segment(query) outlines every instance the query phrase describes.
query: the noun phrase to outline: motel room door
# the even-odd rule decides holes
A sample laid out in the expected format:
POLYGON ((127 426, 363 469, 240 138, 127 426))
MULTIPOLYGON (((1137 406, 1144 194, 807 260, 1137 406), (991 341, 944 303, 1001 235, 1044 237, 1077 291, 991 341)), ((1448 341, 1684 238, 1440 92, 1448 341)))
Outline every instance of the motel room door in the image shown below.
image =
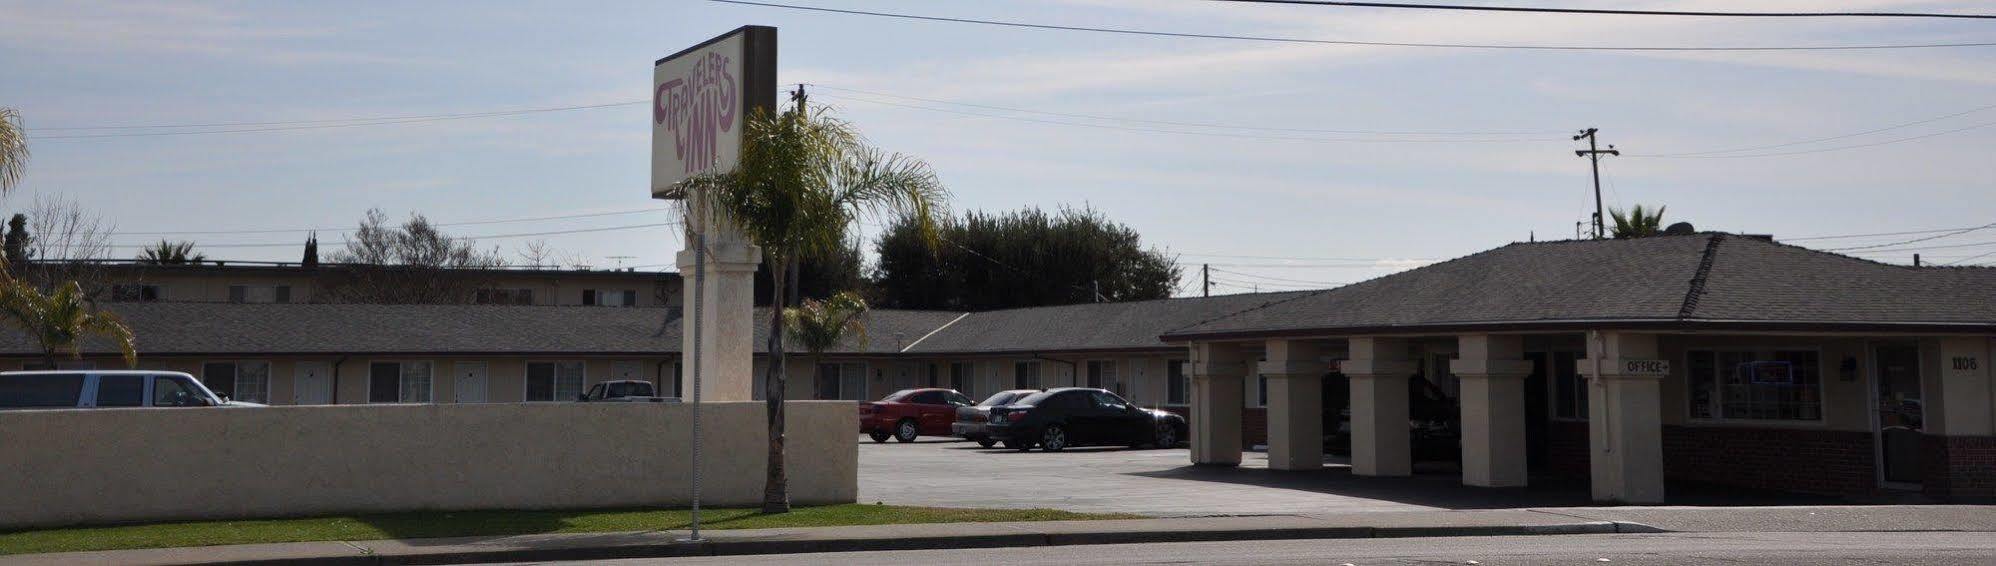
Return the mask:
POLYGON ((331 402, 332 389, 330 364, 326 362, 307 362, 294 363, 293 404, 300 405, 314 405, 327 404, 331 402))
POLYGON ((457 362, 454 366, 453 394, 455 403, 484 403, 487 399, 488 371, 487 362, 457 362))
POLYGON ((1909 343, 1879 344, 1873 347, 1873 370, 1876 393, 1875 402, 1881 482, 1887 485, 1916 486, 1922 481, 1921 461, 1924 417, 1918 345, 1909 343))

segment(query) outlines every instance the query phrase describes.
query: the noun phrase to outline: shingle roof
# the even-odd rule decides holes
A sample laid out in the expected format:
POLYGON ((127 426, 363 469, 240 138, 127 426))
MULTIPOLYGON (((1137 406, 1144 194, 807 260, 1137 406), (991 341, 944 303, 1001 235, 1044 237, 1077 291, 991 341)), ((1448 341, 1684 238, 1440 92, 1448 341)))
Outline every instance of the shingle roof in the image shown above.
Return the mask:
POLYGON ((1314 331, 1377 330, 1401 327, 1597 321, 1735 321, 1849 323, 1970 323, 1996 326, 1996 268, 1920 268, 1890 265, 1777 243, 1760 238, 1707 233, 1626 240, 1589 240, 1513 244, 1461 258, 1309 295, 1166 333, 1166 338, 1314 331))
POLYGON ((988 311, 972 313, 914 345, 909 353, 974 353, 1131 350, 1155 349, 1169 347, 1158 337, 1168 331, 1272 303, 1307 295, 1305 291, 1109 303, 1095 303, 988 311))
MULTIPOLYGON (((450 305, 275 304, 163 303, 113 303, 104 305, 133 329, 141 354, 410 353, 525 354, 534 353, 613 354, 679 353, 682 343, 679 309, 533 306, 450 305)), ((881 310, 869 313, 869 340, 863 345, 853 338, 835 352, 895 352, 904 345, 895 341, 897 334, 909 342, 959 315, 945 312, 881 310)), ((0 329, 0 353, 18 354, 36 353, 36 346, 23 333, 0 329)), ((766 342, 765 309, 757 309, 755 349, 761 353, 766 342)), ((115 350, 100 340, 85 341, 86 353, 110 353, 115 350)))

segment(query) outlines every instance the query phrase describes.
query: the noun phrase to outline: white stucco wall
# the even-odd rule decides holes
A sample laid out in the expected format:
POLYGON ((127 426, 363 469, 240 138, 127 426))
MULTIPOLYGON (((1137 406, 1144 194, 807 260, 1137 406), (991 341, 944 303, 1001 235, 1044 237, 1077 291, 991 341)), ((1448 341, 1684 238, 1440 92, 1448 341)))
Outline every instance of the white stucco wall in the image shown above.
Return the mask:
MULTIPOLYGON (((249 409, 121 409, 0 412, 0 495, 0 528, 90 523, 297 516, 338 513, 434 510, 587 508, 644 506, 677 507, 690 504, 690 404, 491 403, 473 404, 302 406, 249 409)), ((792 502, 799 504, 851 503, 857 496, 855 416, 850 402, 793 402, 787 407, 788 469, 792 502)), ((754 506, 762 499, 766 438, 762 403, 742 402, 704 405, 703 506, 754 506)))

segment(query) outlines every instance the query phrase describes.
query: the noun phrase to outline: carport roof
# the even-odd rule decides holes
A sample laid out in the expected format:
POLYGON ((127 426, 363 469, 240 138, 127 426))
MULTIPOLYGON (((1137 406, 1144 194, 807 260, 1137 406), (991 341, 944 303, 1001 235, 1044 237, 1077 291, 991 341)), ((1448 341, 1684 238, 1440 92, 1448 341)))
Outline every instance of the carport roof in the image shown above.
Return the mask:
POLYGON ((1575 328, 1627 326, 1855 329, 1996 330, 1996 269, 1896 266, 1777 243, 1763 237, 1703 233, 1624 240, 1587 240, 1513 244, 1445 262, 1334 289, 1323 290, 1168 332, 1163 338, 1172 340, 1300 334, 1348 334, 1566 326, 1575 328))

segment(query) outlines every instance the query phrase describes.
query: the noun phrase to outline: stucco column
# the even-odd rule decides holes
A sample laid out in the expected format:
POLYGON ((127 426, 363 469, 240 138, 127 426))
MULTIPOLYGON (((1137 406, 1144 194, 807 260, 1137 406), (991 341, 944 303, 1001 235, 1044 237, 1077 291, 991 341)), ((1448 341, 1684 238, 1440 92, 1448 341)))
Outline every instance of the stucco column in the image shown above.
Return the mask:
POLYGON ((701 399, 707 402, 750 401, 757 383, 753 365, 754 337, 754 278, 761 256, 759 248, 733 237, 724 237, 710 233, 708 239, 704 293, 696 293, 695 282, 696 263, 693 249, 678 252, 677 264, 682 276, 684 305, 682 358, 687 365, 682 373, 683 389, 690 395, 694 371, 701 371, 701 399), (696 296, 701 296, 700 368, 693 367, 694 330, 693 303, 696 296))
POLYGON ((1238 346, 1198 342, 1191 347, 1190 367, 1193 389, 1191 416, 1191 456, 1193 464, 1234 466, 1241 462, 1241 436, 1244 378, 1248 368, 1238 346))
POLYGON ((1523 359, 1523 340, 1519 335, 1462 335, 1458 340, 1459 359, 1451 363, 1452 372, 1460 379, 1460 391, 1462 438, 1462 481, 1465 485, 1489 487, 1511 487, 1527 485, 1525 378, 1531 373, 1532 363, 1523 359))
POLYGON ((1267 422, 1268 459, 1271 470, 1313 470, 1321 468, 1323 459, 1322 420, 1323 411, 1322 398, 1323 377, 1329 371, 1329 364, 1321 359, 1322 347, 1309 342, 1289 340, 1269 340, 1266 347, 1266 360, 1259 365, 1259 374, 1268 379, 1267 422))
POLYGON ((1602 331, 1588 335, 1588 358, 1578 362, 1579 373, 1588 379, 1590 448, 1592 494, 1595 501, 1621 503, 1663 503, 1665 495, 1661 431, 1660 385, 1665 376, 1654 373, 1658 359, 1657 339, 1654 334, 1602 331))
POLYGON ((1406 476, 1412 473, 1409 420, 1408 378, 1415 372, 1416 366, 1408 357, 1408 344, 1402 339, 1361 337, 1349 339, 1350 359, 1341 362, 1340 368, 1351 384, 1351 448, 1353 473, 1364 476, 1406 476))

